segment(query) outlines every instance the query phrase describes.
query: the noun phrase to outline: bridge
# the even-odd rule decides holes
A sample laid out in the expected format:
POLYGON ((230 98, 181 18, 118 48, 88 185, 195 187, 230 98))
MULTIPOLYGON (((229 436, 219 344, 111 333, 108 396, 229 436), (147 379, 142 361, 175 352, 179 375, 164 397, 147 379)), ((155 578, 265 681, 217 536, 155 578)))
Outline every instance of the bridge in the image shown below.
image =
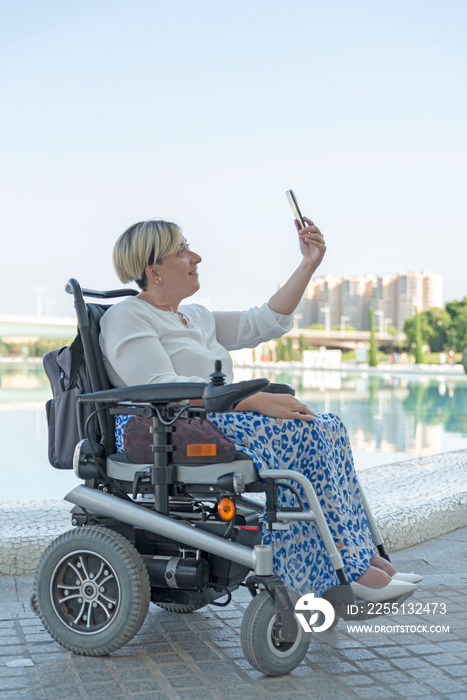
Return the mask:
MULTIPOLYGON (((323 346, 331 349, 354 350, 359 347, 369 347, 371 335, 369 331, 311 329, 295 328, 287 333, 285 337, 290 337, 297 339, 302 335, 310 346, 323 346)), ((391 334, 387 332, 381 332, 375 331, 375 340, 378 348, 391 350, 398 346, 407 347, 407 336, 403 333, 391 334)))
POLYGON ((5 342, 22 343, 32 342, 39 339, 55 339, 60 340, 72 338, 76 335, 76 320, 70 317, 61 318, 47 317, 7 316, 0 315, 0 339, 5 342))
MULTIPOLYGON (((61 318, 43 317, 0 316, 0 339, 12 342, 29 342, 39 339, 65 339, 74 337, 76 330, 76 320, 70 317, 61 318)), ((294 328, 283 337, 291 337, 296 340, 302 335, 310 346, 323 346, 328 348, 346 350, 353 350, 359 347, 369 347, 370 339, 370 331, 310 329, 294 328)), ((407 345, 407 336, 403 333, 392 334, 385 332, 375 332, 376 345, 380 348, 392 349, 395 347, 407 345)))

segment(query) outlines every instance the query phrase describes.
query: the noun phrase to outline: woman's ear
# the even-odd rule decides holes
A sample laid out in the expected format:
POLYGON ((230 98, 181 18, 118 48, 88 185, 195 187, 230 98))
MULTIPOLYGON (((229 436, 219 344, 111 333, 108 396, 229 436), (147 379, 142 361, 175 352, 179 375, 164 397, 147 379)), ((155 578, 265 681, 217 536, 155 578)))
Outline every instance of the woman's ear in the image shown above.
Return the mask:
POLYGON ((149 264, 151 265, 147 265, 145 269, 145 273, 149 281, 156 284, 160 284, 161 282, 161 278, 155 264, 149 264))

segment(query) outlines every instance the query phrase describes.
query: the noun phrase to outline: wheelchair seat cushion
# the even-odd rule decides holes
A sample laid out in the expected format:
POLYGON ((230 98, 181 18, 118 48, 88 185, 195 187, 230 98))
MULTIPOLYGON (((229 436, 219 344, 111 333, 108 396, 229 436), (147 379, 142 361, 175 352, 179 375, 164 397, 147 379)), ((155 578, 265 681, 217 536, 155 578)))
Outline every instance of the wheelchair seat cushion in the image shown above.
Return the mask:
MULTIPOLYGON (((189 421, 182 419, 178 419, 175 424, 176 429, 173 435, 173 443, 175 447, 174 462, 183 465, 209 464, 216 463, 228 463, 234 461, 236 457, 236 445, 208 420, 193 419, 189 421), (211 445, 215 444, 215 453, 211 456, 196 456, 197 449, 188 446, 211 445)), ((123 441, 124 451, 132 463, 145 464, 153 461, 153 454, 151 450, 153 439, 149 429, 152 425, 152 420, 133 415, 125 424, 123 434, 123 441)))

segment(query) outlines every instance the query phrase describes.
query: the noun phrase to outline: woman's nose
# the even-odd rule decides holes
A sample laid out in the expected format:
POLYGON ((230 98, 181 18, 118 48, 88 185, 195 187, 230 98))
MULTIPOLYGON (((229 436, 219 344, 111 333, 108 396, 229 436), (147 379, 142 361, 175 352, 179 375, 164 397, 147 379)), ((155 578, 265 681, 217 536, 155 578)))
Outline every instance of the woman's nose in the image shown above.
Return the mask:
POLYGON ((193 258, 194 260, 197 264, 201 262, 202 261, 202 257, 196 253, 193 253, 193 258))

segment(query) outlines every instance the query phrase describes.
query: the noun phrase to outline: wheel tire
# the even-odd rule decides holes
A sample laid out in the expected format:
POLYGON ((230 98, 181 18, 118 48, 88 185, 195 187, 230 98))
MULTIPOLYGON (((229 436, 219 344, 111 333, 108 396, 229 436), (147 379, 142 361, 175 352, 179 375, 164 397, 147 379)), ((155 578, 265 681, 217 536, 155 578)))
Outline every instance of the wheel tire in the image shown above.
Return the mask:
POLYGON ((46 629, 60 645, 76 654, 95 656, 106 655, 130 641, 139 630, 147 614, 150 600, 150 586, 148 573, 143 560, 133 545, 121 535, 103 527, 81 527, 62 534, 50 544, 41 557, 35 574, 33 595, 34 605, 46 629))
POLYGON ((37 599, 36 594, 32 593, 29 600, 29 605, 31 610, 35 615, 39 615, 37 604, 37 599))
POLYGON ((271 676, 285 675, 293 670, 304 658, 308 649, 309 641, 305 636, 301 626, 297 623, 297 639, 293 642, 278 642, 274 640, 275 624, 277 618, 275 603, 267 591, 263 591, 254 597, 245 612, 241 627, 241 642, 244 655, 248 662, 255 668, 266 675, 271 676))

